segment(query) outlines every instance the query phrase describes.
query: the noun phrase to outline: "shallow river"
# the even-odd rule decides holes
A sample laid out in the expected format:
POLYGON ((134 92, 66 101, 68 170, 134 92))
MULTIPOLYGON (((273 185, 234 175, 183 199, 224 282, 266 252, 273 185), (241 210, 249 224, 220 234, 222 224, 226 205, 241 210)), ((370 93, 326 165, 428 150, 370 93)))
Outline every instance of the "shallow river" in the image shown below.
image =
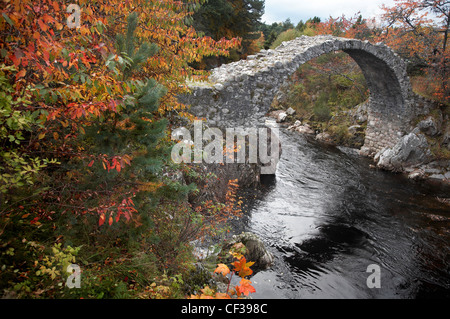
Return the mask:
POLYGON ((253 232, 260 236, 276 259, 274 265, 270 270, 257 273, 251 279, 257 291, 252 297, 273 299, 302 298, 450 298, 450 207, 436 199, 450 197, 450 188, 409 181, 402 176, 370 169, 368 159, 361 158, 348 151, 326 146, 307 139, 299 134, 281 130, 283 153, 275 179, 265 181, 263 192, 249 195, 247 211, 239 230, 253 232), (369 265, 377 265, 381 271, 379 278, 381 288, 369 288, 367 282, 372 273, 367 272, 369 265))

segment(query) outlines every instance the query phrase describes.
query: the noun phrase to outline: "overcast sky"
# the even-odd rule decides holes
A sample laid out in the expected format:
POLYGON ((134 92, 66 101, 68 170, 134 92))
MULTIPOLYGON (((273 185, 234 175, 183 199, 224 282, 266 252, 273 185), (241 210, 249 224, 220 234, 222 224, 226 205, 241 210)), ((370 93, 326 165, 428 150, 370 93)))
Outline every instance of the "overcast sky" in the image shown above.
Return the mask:
POLYGON ((335 18, 344 15, 350 18, 360 11, 363 17, 367 18, 375 16, 381 13, 380 7, 383 3, 388 6, 392 6, 395 0, 265 0, 265 14, 262 18, 262 21, 270 24, 274 22, 280 22, 284 21, 289 17, 295 26, 301 20, 305 21, 315 16, 321 17, 322 21, 327 19, 331 16, 335 18))

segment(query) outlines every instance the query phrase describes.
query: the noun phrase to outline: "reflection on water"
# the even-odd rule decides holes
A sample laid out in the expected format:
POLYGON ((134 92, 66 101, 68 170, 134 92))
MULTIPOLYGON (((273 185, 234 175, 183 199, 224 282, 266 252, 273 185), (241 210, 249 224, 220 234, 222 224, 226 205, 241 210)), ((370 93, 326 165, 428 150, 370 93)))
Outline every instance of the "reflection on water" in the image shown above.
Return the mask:
POLYGON ((248 195, 248 212, 240 230, 254 232, 262 238, 277 260, 272 269, 256 274, 252 279, 257 291, 252 298, 407 298, 450 297, 450 207, 439 202, 436 197, 450 197, 450 190, 441 186, 421 185, 410 182, 401 176, 369 169, 369 161, 333 147, 324 146, 294 133, 281 131, 283 154, 276 177, 264 179, 264 188, 260 194, 248 195), (382 289, 368 289, 367 284, 367 267, 373 264, 380 265, 382 289))

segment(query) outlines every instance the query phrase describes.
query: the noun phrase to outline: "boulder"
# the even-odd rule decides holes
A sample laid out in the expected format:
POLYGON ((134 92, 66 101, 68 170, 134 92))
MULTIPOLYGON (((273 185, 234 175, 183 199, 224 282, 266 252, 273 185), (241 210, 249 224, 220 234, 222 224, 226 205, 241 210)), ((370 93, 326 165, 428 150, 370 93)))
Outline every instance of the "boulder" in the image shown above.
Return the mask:
POLYGON ((424 171, 420 169, 416 169, 418 170, 415 170, 407 176, 411 180, 415 180, 415 181, 424 179, 426 176, 424 171))
POLYGON ((283 112, 279 114, 277 118, 277 122, 279 123, 283 123, 287 120, 288 114, 284 112, 283 112))
POLYGON ((430 150, 428 142, 425 136, 416 131, 402 138, 394 148, 386 148, 379 152, 374 158, 377 163, 378 161, 377 167, 383 169, 393 171, 401 172, 407 167, 415 167, 428 162, 432 159, 432 154, 430 150))
POLYGON ((333 141, 333 140, 330 134, 329 134, 325 132, 323 133, 321 133, 316 136, 316 140, 322 142, 328 143, 332 143, 333 141))
POLYGON ((300 126, 295 129, 298 133, 302 134, 313 135, 315 134, 314 130, 312 130, 309 126, 303 125, 305 126, 300 126))
POLYGON ((377 164, 377 167, 382 169, 389 170, 395 170, 394 166, 391 164, 391 160, 394 156, 394 154, 393 149, 387 148, 382 149, 379 153, 375 155, 374 160, 377 164))
POLYGON ((439 134, 440 134, 440 126, 434 118, 430 116, 425 120, 420 122, 417 127, 419 128, 421 132, 431 137, 433 137, 439 134))
POLYGON ((291 116, 295 114, 296 112, 294 109, 290 108, 285 112, 290 116, 291 116))
POLYGON ((290 130, 294 130, 302 125, 302 122, 297 120, 294 125, 291 126, 287 129, 290 130))
POLYGON ((266 249, 264 244, 260 238, 255 234, 246 232, 248 233, 241 233, 243 234, 233 236, 232 240, 223 248, 223 251, 226 252, 235 244, 240 243, 244 244, 247 249, 247 253, 245 255, 247 261, 256 263, 251 267, 254 270, 265 270, 271 267, 273 263, 274 259, 272 254, 266 249))
POLYGON ((277 110, 270 112, 268 115, 268 117, 272 118, 276 120, 277 120, 281 113, 286 113, 282 110, 277 110))
POLYGON ((435 175, 431 175, 429 178, 433 180, 442 181, 446 180, 446 179, 445 175, 441 174, 433 174, 435 175))

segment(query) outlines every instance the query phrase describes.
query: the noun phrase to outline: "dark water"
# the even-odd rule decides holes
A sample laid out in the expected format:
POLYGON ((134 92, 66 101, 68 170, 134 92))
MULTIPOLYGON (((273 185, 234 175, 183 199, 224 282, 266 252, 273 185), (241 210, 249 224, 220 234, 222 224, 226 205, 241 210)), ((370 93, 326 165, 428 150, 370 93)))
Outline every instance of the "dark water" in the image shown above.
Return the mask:
POLYGON ((450 207, 438 201, 437 197, 450 198, 450 189, 439 186, 411 182, 402 176, 370 169, 368 160, 339 149, 322 145, 297 134, 281 130, 283 153, 276 178, 266 181, 262 193, 251 195, 247 214, 241 230, 253 232, 261 237, 275 257, 275 265, 269 270, 258 273, 251 278, 257 291, 252 297, 273 299, 302 298, 450 298, 450 207), (366 273, 368 265, 377 264, 381 269, 381 289, 368 289, 367 280, 371 273, 366 273))

